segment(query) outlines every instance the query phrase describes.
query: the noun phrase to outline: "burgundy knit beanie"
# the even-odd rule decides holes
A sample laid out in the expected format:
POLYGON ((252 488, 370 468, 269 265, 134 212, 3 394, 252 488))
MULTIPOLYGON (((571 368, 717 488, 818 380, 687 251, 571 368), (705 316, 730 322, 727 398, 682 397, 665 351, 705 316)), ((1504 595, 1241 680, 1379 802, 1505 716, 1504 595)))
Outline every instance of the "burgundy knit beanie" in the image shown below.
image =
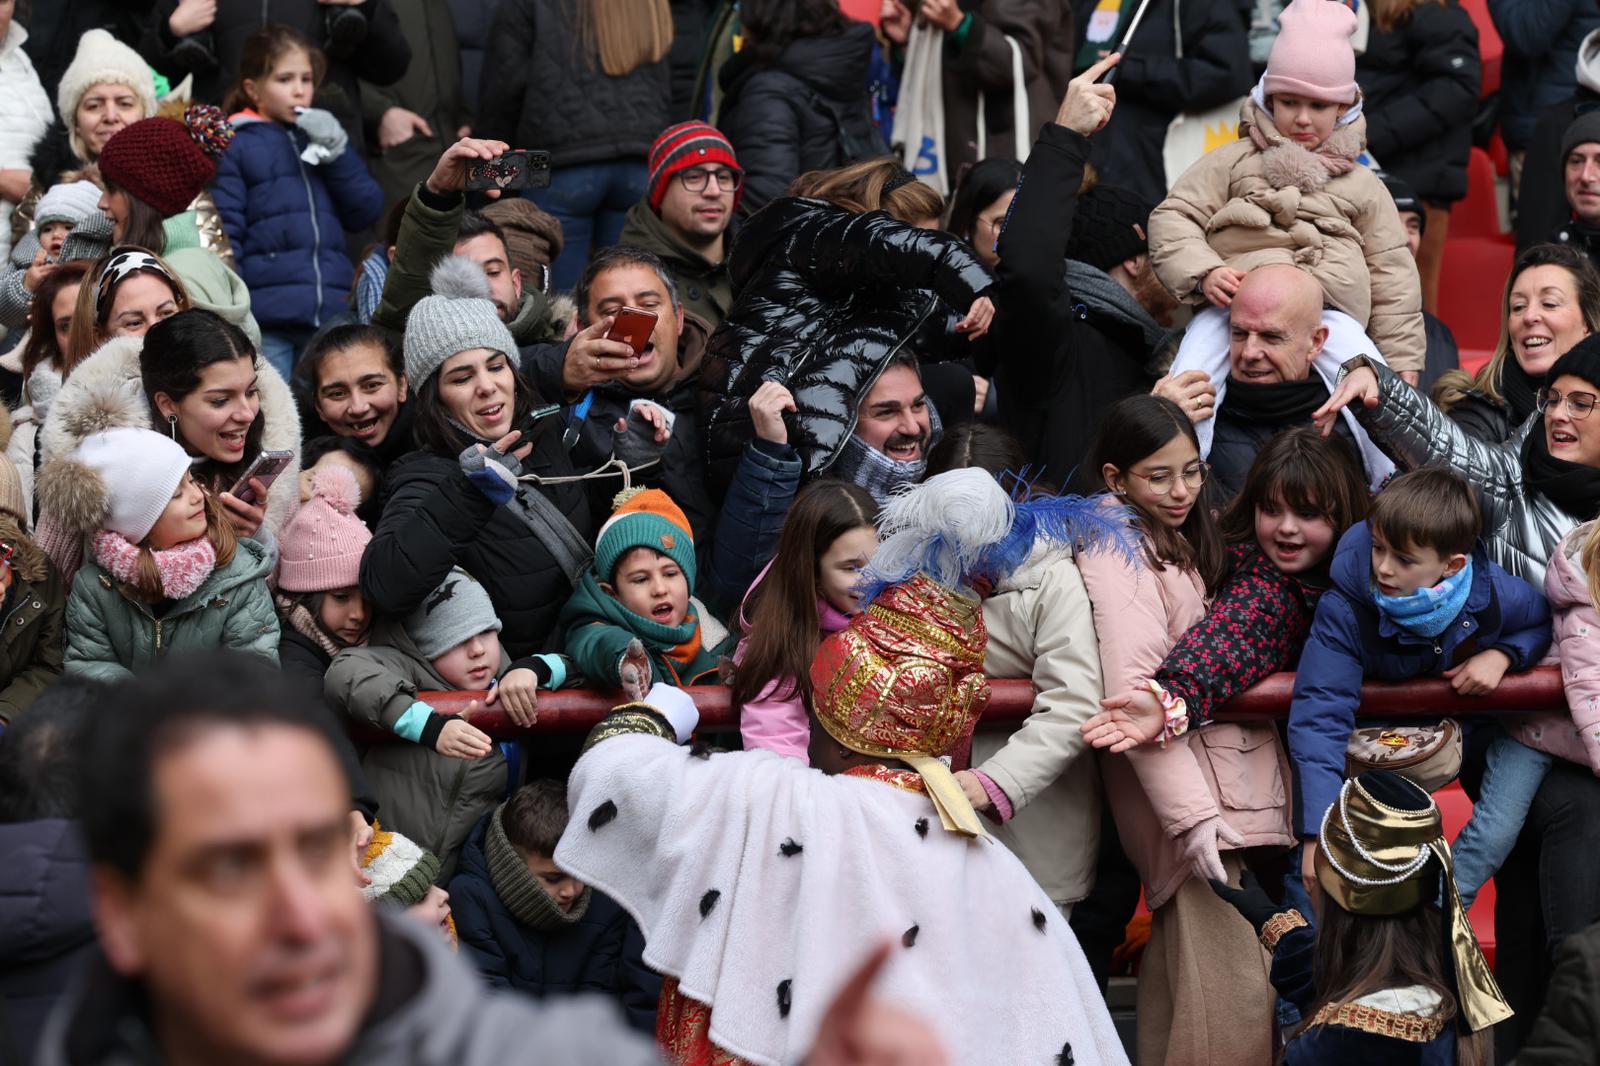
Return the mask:
POLYGON ((128 192, 167 218, 184 212, 216 174, 216 159, 232 140, 233 130, 220 109, 206 105, 191 105, 184 113, 183 121, 162 117, 147 118, 119 130, 104 146, 99 161, 101 175, 109 182, 128 192))
MULTIPOLYGON (((670 179, 681 170, 708 164, 722 164, 741 172, 731 142, 716 128, 700 121, 687 121, 670 127, 657 137, 649 154, 648 198, 651 209, 658 213, 670 179)), ((736 210, 742 191, 742 185, 734 194, 734 206, 736 210)))

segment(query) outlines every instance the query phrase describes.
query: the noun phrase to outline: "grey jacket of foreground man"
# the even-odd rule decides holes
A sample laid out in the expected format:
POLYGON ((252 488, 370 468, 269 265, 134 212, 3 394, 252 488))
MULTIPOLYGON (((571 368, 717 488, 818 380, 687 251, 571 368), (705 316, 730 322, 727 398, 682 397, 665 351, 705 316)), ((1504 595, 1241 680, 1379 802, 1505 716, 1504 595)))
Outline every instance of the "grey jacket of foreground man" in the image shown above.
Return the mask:
POLYGON ((1373 367, 1379 379, 1380 403, 1368 409, 1354 404, 1352 410, 1373 441, 1404 471, 1427 466, 1448 468, 1472 484, 1483 512, 1483 534, 1490 558, 1511 573, 1542 589, 1546 564, 1562 537, 1579 523, 1547 497, 1527 488, 1520 455, 1530 433, 1543 431, 1542 417, 1535 413, 1502 444, 1489 444, 1468 435, 1460 426, 1386 367, 1373 367))
MULTIPOLYGON (((349 1051, 338 1059, 339 1066, 499 1066, 535 1062, 577 1066, 661 1066, 650 1041, 628 1030, 616 1005, 599 998, 572 998, 541 1006, 525 998, 492 992, 432 933, 410 919, 380 917, 377 1002, 349 1051)), ((51 1019, 34 1066, 152 1066, 161 1061, 144 1013, 136 1007, 136 984, 116 977, 99 958, 86 981, 51 1019)))

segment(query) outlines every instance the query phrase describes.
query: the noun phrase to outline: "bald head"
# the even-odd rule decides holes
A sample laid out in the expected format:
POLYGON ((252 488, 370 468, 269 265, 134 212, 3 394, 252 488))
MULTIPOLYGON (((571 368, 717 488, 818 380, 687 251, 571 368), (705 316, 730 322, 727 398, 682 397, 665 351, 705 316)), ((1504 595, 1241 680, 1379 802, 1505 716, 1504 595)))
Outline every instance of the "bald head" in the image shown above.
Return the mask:
POLYGON ((1305 379, 1328 334, 1321 322, 1323 295, 1320 284, 1306 272, 1289 265, 1268 265, 1251 270, 1241 282, 1230 309, 1230 367, 1233 378, 1258 385, 1305 379))

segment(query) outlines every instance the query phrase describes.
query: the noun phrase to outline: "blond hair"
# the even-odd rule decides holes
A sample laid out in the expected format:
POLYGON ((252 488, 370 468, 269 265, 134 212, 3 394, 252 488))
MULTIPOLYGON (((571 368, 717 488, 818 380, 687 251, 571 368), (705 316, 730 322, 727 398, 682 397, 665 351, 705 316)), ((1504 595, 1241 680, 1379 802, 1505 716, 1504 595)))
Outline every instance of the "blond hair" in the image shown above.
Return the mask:
POLYGON ((944 198, 928 184, 915 180, 904 181, 886 194, 884 187, 897 177, 910 177, 903 167, 893 159, 882 158, 859 162, 831 170, 816 170, 804 173, 795 179, 787 191, 789 195, 824 199, 848 211, 859 214, 882 209, 899 221, 910 224, 941 218, 944 212, 944 198))
POLYGON ((658 62, 667 55, 673 42, 674 29, 668 0, 578 0, 577 17, 578 37, 587 56, 598 56, 603 73, 615 77, 626 76, 640 67, 658 62))

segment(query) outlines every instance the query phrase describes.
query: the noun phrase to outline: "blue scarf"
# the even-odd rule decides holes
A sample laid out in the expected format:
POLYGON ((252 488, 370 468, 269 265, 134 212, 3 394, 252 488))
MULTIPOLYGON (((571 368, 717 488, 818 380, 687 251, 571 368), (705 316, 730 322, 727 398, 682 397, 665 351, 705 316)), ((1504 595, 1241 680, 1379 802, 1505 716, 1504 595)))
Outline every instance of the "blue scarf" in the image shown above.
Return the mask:
POLYGON ((1418 636, 1433 638, 1444 632, 1459 615, 1464 607, 1472 585, 1473 565, 1470 557, 1462 569, 1433 587, 1420 589, 1406 597, 1389 597, 1373 588, 1374 601, 1380 613, 1388 617, 1399 627, 1418 636))

